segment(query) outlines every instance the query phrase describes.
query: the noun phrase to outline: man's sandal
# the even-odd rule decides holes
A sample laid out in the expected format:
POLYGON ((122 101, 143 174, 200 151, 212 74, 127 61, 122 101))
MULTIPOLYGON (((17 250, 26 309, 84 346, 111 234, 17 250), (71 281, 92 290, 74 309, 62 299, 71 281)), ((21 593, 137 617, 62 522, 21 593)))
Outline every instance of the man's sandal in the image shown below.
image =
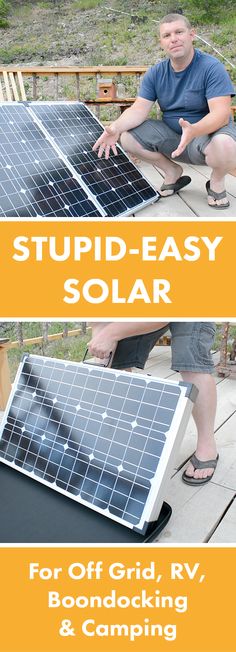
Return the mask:
POLYGON ((191 178, 188 176, 181 176, 175 183, 167 184, 163 183, 160 189, 160 192, 165 191, 173 191, 168 195, 163 195, 163 197, 168 197, 173 195, 173 194, 178 192, 186 186, 191 182, 191 178))
MULTIPOLYGON (((219 193, 218 193, 214 191, 210 188, 210 180, 208 180, 206 184, 206 188, 208 196, 208 197, 212 197, 215 201, 215 202, 225 198, 227 197, 226 192, 225 190, 219 193)), ((230 203, 227 199, 227 202, 223 204, 212 204, 208 203, 209 206, 217 210, 223 210, 229 207, 230 203)))
POLYGON ((189 461, 190 462, 191 462, 194 468, 194 470, 196 469, 213 468, 214 470, 212 474, 204 478, 195 478, 186 474, 186 470, 182 475, 182 480, 186 483, 190 485, 197 485, 204 484, 208 482, 212 479, 218 462, 219 456, 219 455, 214 459, 212 460, 202 461, 197 458, 195 454, 193 454, 189 461))

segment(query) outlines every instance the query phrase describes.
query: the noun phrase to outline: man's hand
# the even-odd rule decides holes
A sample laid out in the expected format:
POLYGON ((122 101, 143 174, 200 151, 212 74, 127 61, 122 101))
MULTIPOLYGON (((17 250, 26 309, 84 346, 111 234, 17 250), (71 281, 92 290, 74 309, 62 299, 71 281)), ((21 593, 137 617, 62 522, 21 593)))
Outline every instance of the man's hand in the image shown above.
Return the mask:
POLYGON ((110 354, 115 352, 116 346, 117 348, 118 341, 110 337, 107 337, 103 332, 103 330, 101 330, 92 338, 88 344, 88 348, 91 355, 97 357, 101 359, 109 358, 110 354))
POLYGON ((187 146, 195 137, 195 132, 194 125, 190 123, 182 118, 180 118, 179 123, 182 128, 182 134, 180 142, 178 147, 171 155, 172 158, 175 158, 181 155, 184 151, 187 146))
POLYGON ((117 152, 116 144, 119 138, 120 134, 118 130, 115 126, 111 125, 111 126, 105 128, 103 133, 96 142, 91 150, 96 151, 98 148, 98 158, 101 158, 105 151, 105 159, 108 159, 110 154, 110 148, 116 156, 117 152))

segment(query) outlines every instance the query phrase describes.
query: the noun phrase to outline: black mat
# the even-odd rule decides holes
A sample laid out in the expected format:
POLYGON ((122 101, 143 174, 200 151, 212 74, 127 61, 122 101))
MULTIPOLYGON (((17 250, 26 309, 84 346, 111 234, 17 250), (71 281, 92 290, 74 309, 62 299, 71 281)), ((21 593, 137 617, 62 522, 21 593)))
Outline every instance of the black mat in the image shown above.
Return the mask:
POLYGON ((95 543, 127 544, 144 543, 154 541, 168 521, 171 515, 171 507, 164 502, 158 521, 151 525, 145 537, 91 510, 37 482, 33 482, 30 478, 19 473, 4 464, 0 464, 0 543, 75 543, 84 544, 95 543))

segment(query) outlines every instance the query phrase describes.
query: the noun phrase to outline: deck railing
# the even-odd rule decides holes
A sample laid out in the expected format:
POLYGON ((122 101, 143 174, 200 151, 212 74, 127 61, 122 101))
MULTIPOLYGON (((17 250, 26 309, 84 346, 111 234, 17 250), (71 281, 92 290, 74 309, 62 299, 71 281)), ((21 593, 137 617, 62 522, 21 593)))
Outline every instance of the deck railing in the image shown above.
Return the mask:
POLYGON ((111 105, 116 106, 121 111, 132 104, 136 97, 140 84, 140 79, 147 69, 147 66, 102 66, 80 67, 76 66, 64 67, 35 66, 35 67, 14 66, 0 67, 0 76, 6 71, 16 75, 20 71, 23 79, 27 100, 51 100, 55 101, 62 100, 78 100, 96 106, 96 112, 99 113, 100 106, 105 105, 111 105))

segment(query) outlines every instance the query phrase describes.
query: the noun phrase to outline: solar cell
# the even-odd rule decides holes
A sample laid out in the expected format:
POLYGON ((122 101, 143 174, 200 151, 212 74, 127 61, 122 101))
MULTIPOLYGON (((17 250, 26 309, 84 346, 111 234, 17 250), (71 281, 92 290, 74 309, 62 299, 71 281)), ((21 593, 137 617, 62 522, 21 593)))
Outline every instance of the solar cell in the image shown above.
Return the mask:
POLYGON ((103 128, 93 114, 81 103, 9 103, 0 103, 0 217, 94 217, 127 215, 160 197, 119 146, 117 158, 112 154, 108 160, 97 158, 97 154, 91 151, 93 144, 102 132, 103 128))
POLYGON ((36 356, 25 355, 21 363, 3 420, 0 443, 0 457, 1 461, 105 515, 144 534, 149 523, 156 520, 162 505, 165 485, 173 467, 173 455, 183 435, 194 397, 193 385, 169 382, 147 376, 120 371, 36 356))

